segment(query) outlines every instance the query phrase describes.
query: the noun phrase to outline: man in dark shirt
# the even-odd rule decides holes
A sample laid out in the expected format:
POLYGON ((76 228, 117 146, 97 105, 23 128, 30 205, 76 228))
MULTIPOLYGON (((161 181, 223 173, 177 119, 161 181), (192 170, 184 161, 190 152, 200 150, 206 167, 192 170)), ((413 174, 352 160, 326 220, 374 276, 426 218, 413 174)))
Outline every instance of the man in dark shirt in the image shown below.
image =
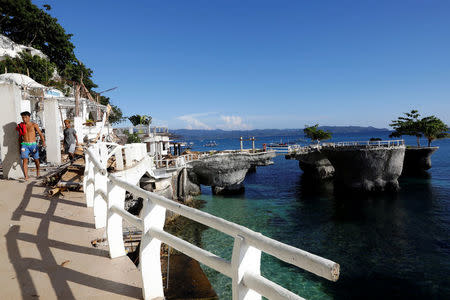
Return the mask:
POLYGON ((66 119, 64 122, 66 128, 64 130, 64 147, 65 151, 69 156, 71 161, 72 160, 74 159, 74 155, 75 149, 78 144, 78 140, 75 129, 72 128, 71 125, 70 121, 66 119))

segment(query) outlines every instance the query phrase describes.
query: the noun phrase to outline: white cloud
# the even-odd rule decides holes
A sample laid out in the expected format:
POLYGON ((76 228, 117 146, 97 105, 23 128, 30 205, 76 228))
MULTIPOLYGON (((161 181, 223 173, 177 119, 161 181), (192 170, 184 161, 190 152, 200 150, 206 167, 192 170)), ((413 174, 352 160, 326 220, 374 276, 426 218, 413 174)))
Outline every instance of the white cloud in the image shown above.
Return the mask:
POLYGON ((183 115, 175 118, 184 122, 185 122, 185 129, 213 129, 236 130, 244 130, 251 129, 251 127, 243 121, 242 117, 234 115, 220 115, 216 112, 208 112, 204 113, 200 113, 183 115))
POLYGON ((209 115, 211 113, 200 113, 198 114, 183 115, 176 118, 185 122, 186 122, 186 128, 189 129, 212 129, 212 128, 203 122, 198 119, 200 117, 209 115))
POLYGON ((238 129, 243 130, 250 129, 250 127, 249 125, 244 123, 241 117, 237 116, 229 115, 231 116, 221 115, 221 119, 225 122, 224 128, 227 129, 238 129))

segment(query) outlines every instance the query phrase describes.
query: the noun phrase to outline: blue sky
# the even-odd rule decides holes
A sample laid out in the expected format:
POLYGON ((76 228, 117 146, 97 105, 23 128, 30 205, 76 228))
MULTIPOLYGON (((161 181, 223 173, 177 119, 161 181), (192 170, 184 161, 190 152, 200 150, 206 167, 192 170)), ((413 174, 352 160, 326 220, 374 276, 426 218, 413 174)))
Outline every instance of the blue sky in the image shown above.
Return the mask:
POLYGON ((213 1, 66 1, 46 0, 32 2, 39 6, 48 2, 52 7, 50 14, 58 19, 68 33, 72 33, 77 55, 85 64, 94 70, 94 80, 99 86, 99 91, 118 86, 116 90, 108 93, 113 103, 121 107, 125 115, 150 114, 156 125, 167 125, 171 128, 249 129, 260 128, 302 128, 305 124, 338 125, 351 125, 387 127, 390 120, 415 107, 424 115, 435 114, 449 124, 450 117, 450 1, 274 1, 213 1))

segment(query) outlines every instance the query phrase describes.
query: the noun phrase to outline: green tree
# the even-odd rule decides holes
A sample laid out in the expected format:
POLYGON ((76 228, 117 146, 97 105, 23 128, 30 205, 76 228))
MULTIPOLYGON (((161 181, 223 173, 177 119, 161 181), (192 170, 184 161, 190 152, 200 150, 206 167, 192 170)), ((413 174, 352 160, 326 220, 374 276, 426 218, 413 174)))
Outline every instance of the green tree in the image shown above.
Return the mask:
POLYGON ((424 117, 420 122, 421 126, 421 130, 428 141, 428 147, 430 147, 433 140, 450 137, 449 136, 448 132, 449 130, 448 126, 441 120, 438 118, 434 116, 424 117))
POLYGON ((86 67, 83 63, 76 61, 72 61, 67 63, 61 73, 61 76, 70 81, 81 82, 82 80, 84 84, 88 90, 92 90, 92 88, 96 88, 97 86, 91 79, 93 72, 92 70, 86 67))
MULTIPOLYGON (((32 4, 30 0, 0 0, 0 33, 8 37, 15 42, 21 44, 33 47, 42 51, 57 68, 61 76, 68 80, 80 82, 81 77, 83 77, 83 82, 89 90, 97 86, 92 80, 92 70, 88 68, 82 63, 78 61, 74 53, 75 47, 71 41, 72 34, 66 33, 64 28, 59 24, 57 19, 52 17, 45 11, 32 4)), ((52 6, 44 5, 45 10, 50 11, 52 6)))
POLYGON ((131 134, 127 133, 127 143, 140 143, 141 141, 141 140, 138 135, 138 133, 135 133, 131 134))
POLYGON ((139 114, 128 117, 129 121, 134 125, 132 126, 143 125, 150 125, 152 120, 152 117, 148 115, 137 115, 139 114))
MULTIPOLYGON (((0 32, 10 38, 17 43, 33 47, 40 50, 49 57, 50 61, 56 64, 59 70, 63 70, 66 66, 66 64, 75 60, 74 49, 75 48, 71 41, 72 34, 67 34, 56 18, 51 17, 50 15, 35 5, 29 0, 0 0, 0 32)), ((45 8, 49 10, 50 6, 45 8)))
POLYGON ((420 148, 420 139, 422 136, 422 131, 421 124, 419 119, 420 115, 417 110, 412 110, 408 113, 404 113, 406 117, 400 116, 397 120, 393 120, 390 126, 395 129, 390 135, 390 137, 400 137, 404 135, 416 136, 417 140, 417 144, 420 148))
POLYGON ((305 135, 312 140, 317 141, 318 145, 320 142, 320 141, 329 139, 332 137, 332 133, 330 131, 326 131, 319 129, 318 128, 319 125, 317 124, 313 126, 311 126, 305 125, 304 132, 305 135))
POLYGON ((18 73, 26 75, 28 70, 31 78, 37 82, 42 84, 47 85, 51 78, 55 69, 55 65, 49 61, 36 55, 34 56, 27 53, 22 52, 16 57, 12 58, 8 57, 0 62, 0 70, 3 71, 6 67, 9 73, 18 73))

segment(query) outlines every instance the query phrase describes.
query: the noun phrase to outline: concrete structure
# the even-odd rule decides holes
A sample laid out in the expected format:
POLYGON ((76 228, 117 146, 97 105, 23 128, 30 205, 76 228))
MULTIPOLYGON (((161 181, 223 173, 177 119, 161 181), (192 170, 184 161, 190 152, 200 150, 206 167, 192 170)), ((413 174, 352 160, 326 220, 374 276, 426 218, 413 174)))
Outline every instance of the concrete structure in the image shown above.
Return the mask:
POLYGON ((67 119, 74 119, 74 126, 80 142, 86 139, 95 139, 101 130, 102 135, 109 136, 113 129, 105 122, 106 113, 103 113, 103 120, 100 122, 95 122, 95 126, 86 126, 82 124, 89 118, 89 114, 93 114, 95 118, 100 118, 99 111, 107 112, 107 107, 96 103, 87 99, 80 99, 81 116, 75 116, 75 98, 71 97, 65 97, 63 93, 55 89, 46 87, 36 82, 26 75, 14 73, 8 73, 6 74, 0 74, 0 84, 5 85, 15 86, 19 92, 16 94, 16 98, 12 97, 6 89, 2 89, 0 92, 1 99, 6 108, 11 104, 6 101, 12 101, 17 109, 8 113, 4 112, 8 117, 2 120, 9 120, 11 116, 19 116, 16 123, 21 121, 19 113, 23 111, 29 111, 31 114, 31 121, 36 123, 45 131, 47 146, 47 162, 54 164, 61 164, 61 152, 60 142, 63 138, 63 125, 62 120, 67 119))
POLYGON ((152 127, 148 126, 147 128, 142 127, 140 130, 144 133, 147 133, 148 136, 143 138, 143 142, 147 144, 147 151, 149 155, 157 159, 161 159, 165 155, 169 154, 170 148, 170 139, 168 129, 167 127, 152 127))
POLYGON ((52 164, 57 165, 61 163, 61 151, 60 134, 62 131, 62 122, 60 116, 58 107, 58 103, 56 99, 46 99, 44 102, 44 114, 43 116, 45 124, 45 134, 47 149, 47 162, 52 164))
POLYGON ((21 108, 21 93, 19 88, 15 85, 3 83, 4 84, 0 84, 0 96, 1 94, 0 103, 1 107, 0 112, 0 147, 1 159, 3 170, 3 177, 10 179, 16 179, 25 177, 21 166, 20 151, 20 146, 18 140, 18 134, 16 130, 17 123, 22 121, 20 116, 21 108))
POLYGON ((259 299, 263 296, 270 299, 304 299, 260 275, 261 253, 264 252, 277 258, 332 281, 336 281, 339 276, 339 265, 329 260, 271 239, 244 227, 170 200, 159 195, 144 190, 136 186, 136 178, 144 174, 154 172, 150 157, 145 156, 136 165, 117 174, 109 174, 103 162, 113 155, 116 160, 123 160, 121 151, 111 150, 105 153, 106 146, 102 143, 92 146, 86 150, 86 171, 85 175, 87 179, 84 183, 87 203, 96 195, 100 195, 101 199, 95 199, 93 204, 97 227, 106 224, 106 228, 110 258, 119 259, 125 255, 122 227, 123 219, 142 231, 142 236, 139 258, 144 299, 164 298, 163 282, 161 268, 161 242, 191 257, 231 278, 232 284, 233 299, 259 299), (166 215, 166 211, 170 211, 220 231, 234 238, 233 252, 231 261, 226 260, 196 246, 165 231, 164 226, 166 215), (124 201, 126 190, 137 197, 143 198, 143 208, 139 217, 135 216, 124 210, 124 201), (101 214, 95 213, 104 210, 101 214))

